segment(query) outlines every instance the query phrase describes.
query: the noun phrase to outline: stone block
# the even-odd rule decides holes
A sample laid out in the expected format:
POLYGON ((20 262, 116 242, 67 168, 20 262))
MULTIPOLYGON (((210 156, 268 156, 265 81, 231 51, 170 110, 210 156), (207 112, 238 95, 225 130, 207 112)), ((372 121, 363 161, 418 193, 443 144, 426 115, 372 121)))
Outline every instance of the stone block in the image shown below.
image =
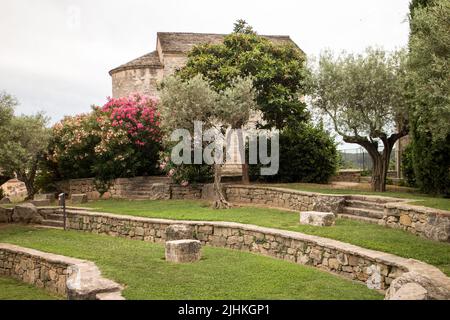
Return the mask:
POLYGON ((25 204, 15 205, 12 217, 13 222, 30 223, 34 223, 38 224, 42 223, 43 217, 39 214, 37 209, 36 206, 31 203, 23 203, 25 204))
POLYGON ((86 194, 72 194, 71 197, 72 204, 79 204, 86 203, 88 202, 88 198, 86 194))
POLYGON ((189 225, 180 224, 178 225, 170 225, 166 228, 165 232, 166 236, 166 241, 193 239, 194 239, 194 229, 193 227, 189 225))
POLYGON ((401 224, 405 226, 411 226, 412 222, 412 221, 409 215, 401 215, 400 218, 400 224, 401 224))
POLYGON ((194 262, 200 260, 201 256, 201 245, 200 241, 196 240, 176 240, 174 241, 167 241, 165 247, 165 257, 167 261, 178 263, 185 263, 194 262))
POLYGON ((420 285, 416 283, 411 282, 404 285, 393 294, 389 299, 390 300, 426 300, 427 298, 427 290, 420 285))
POLYGON ((12 221, 13 208, 6 208, 0 207, 0 223, 7 223, 12 221))
POLYGON ((300 224, 306 225, 319 226, 331 226, 335 224, 335 217, 333 213, 329 212, 304 211, 300 213, 300 224))

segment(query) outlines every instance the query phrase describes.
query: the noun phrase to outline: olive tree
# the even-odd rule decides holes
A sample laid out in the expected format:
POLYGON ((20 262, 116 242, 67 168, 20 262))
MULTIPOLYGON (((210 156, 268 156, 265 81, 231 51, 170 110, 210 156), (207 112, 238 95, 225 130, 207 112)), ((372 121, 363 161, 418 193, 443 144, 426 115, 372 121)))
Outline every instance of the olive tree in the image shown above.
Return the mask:
POLYGON ((4 125, 0 126, 0 168, 10 175, 16 175, 19 180, 25 183, 28 195, 28 198, 32 198, 36 191, 34 185, 39 162, 47 149, 50 135, 46 125, 48 121, 44 114, 39 113, 35 115, 30 115, 14 116, 4 125))
MULTIPOLYGON (((191 136, 195 136, 194 127, 194 121, 202 121, 202 130, 206 130, 214 128, 223 133, 227 127, 236 128, 241 128, 248 122, 251 110, 256 109, 255 94, 251 78, 237 78, 232 81, 230 86, 219 92, 214 91, 208 82, 204 79, 202 75, 197 75, 191 79, 185 80, 177 76, 169 77, 164 83, 161 92, 161 109, 162 127, 166 137, 165 141, 170 141, 170 136, 175 129, 181 129, 188 130, 191 136)), ((213 207, 218 209, 231 207, 223 193, 221 183, 221 177, 222 165, 219 163, 214 163, 214 188, 215 198, 213 207)), ((225 141, 217 141, 221 138, 217 134, 215 143, 222 143, 225 141)), ((196 141, 191 140, 192 146, 196 141)), ((204 140, 200 143, 204 144, 204 140)))
POLYGON ((14 112, 14 108, 16 107, 18 103, 16 99, 12 96, 8 94, 5 92, 0 92, 0 127, 1 127, 9 122, 13 116, 14 112))
POLYGON ((379 49, 368 48, 364 54, 343 54, 337 57, 328 52, 321 55, 317 66, 312 68, 311 75, 311 104, 329 116, 336 132, 343 137, 344 142, 358 144, 367 150, 373 162, 372 187, 373 191, 386 191, 386 178, 391 152, 397 140, 408 134, 408 123, 407 106, 405 90, 405 53, 402 51, 387 53, 379 49), (382 151, 379 150, 382 143, 382 151))

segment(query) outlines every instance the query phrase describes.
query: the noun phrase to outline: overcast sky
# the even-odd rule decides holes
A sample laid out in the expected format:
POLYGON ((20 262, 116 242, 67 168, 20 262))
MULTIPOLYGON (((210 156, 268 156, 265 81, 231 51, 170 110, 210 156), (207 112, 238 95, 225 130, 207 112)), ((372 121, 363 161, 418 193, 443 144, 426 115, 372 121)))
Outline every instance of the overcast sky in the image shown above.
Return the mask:
POLYGON ((288 34, 311 58, 327 48, 337 52, 343 51, 359 52, 368 46, 379 46, 392 50, 406 45, 409 29, 406 19, 410 0, 225 0, 221 1, 201 0, 166 0, 160 1, 126 0, 0 0, 0 91, 4 90, 16 96, 21 102, 18 113, 33 113, 42 109, 52 118, 52 122, 60 120, 65 115, 89 111, 91 104, 102 104, 111 93, 111 80, 108 70, 156 49, 156 31, 224 33, 231 32, 235 19, 245 19, 259 34, 288 34))

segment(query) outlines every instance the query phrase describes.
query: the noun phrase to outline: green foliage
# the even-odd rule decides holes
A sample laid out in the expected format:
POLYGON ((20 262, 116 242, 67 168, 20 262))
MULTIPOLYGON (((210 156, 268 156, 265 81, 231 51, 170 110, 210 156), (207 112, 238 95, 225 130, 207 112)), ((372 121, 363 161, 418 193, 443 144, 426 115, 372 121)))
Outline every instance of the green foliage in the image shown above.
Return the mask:
POLYGON ((309 117, 305 103, 298 98, 304 94, 304 81, 306 77, 305 62, 306 57, 298 48, 290 44, 276 45, 267 39, 257 35, 244 21, 238 21, 235 25, 235 32, 225 37, 223 44, 205 44, 194 47, 190 53, 187 65, 178 72, 183 79, 190 79, 201 73, 208 80, 213 88, 218 92, 230 87, 235 78, 252 76, 253 85, 257 93, 256 100, 259 109, 262 113, 266 126, 281 128, 292 122, 304 121, 309 117))
POLYGON ((421 8, 425 7, 429 5, 434 1, 432 0, 412 0, 409 6, 410 14, 411 18, 415 16, 414 15, 415 11, 421 8))
POLYGON ((358 144, 367 150, 372 160, 373 168, 372 180, 371 184, 374 191, 386 191, 386 178, 392 149, 396 141, 408 133, 408 105, 406 91, 406 51, 388 53, 380 49, 368 48, 364 54, 343 54, 336 58, 331 53, 327 52, 321 56, 318 66, 313 69, 310 83, 311 101, 313 106, 328 116, 332 123, 336 132, 342 136, 345 142, 358 144), (383 151, 379 151, 379 145, 383 143, 383 151))
MULTIPOLYGON (((213 128, 223 131, 228 127, 240 128, 248 122, 251 112, 256 109, 255 94, 251 78, 245 78, 237 77, 231 81, 229 86, 218 93, 214 91, 209 83, 202 75, 199 74, 190 79, 184 80, 178 76, 170 77, 164 82, 161 93, 161 108, 162 126, 165 137, 165 151, 161 157, 160 166, 175 182, 183 184, 211 181, 213 173, 212 166, 204 164, 185 164, 175 165, 170 158, 170 152, 177 142, 170 141, 170 136, 175 129, 187 129, 193 139, 194 135, 194 121, 201 121, 203 125, 202 130, 207 130, 213 128)), ((202 142, 204 147, 210 142, 202 142)), ((193 150, 193 140, 190 149, 193 150)))
POLYGON ((342 54, 336 58, 329 51, 321 55, 318 67, 313 69, 311 81, 311 88, 312 104, 331 118, 336 131, 343 136, 346 142, 353 143, 360 137, 367 141, 371 139, 376 140, 386 137, 395 132, 398 125, 402 129, 407 126, 407 101, 404 93, 405 85, 405 70, 404 66, 406 58, 404 51, 388 53, 380 49, 368 48, 364 54, 342 54))
POLYGON ((412 127, 412 158, 416 182, 422 191, 432 193, 450 194, 450 94, 450 3, 446 0, 434 0, 430 1, 414 1, 411 14, 412 18, 410 22, 411 29, 409 45, 410 51, 408 70, 410 89, 410 112, 412 127), (416 3, 420 3, 427 6, 421 7, 416 3))
POLYGON ((33 196, 35 192, 34 184, 39 162, 47 149, 50 133, 46 126, 48 120, 41 112, 35 115, 29 116, 24 115, 11 118, 7 124, 0 127, 0 166, 4 172, 10 175, 17 175, 17 178, 25 183, 29 197, 33 196))
POLYGON ((411 34, 409 44, 410 48, 409 65, 409 80, 411 87, 411 114, 415 124, 415 130, 426 135, 431 134, 432 139, 445 139, 450 132, 450 35, 450 2, 446 0, 435 0, 427 7, 415 10, 414 17, 411 21, 411 34))
POLYGON ((410 187, 416 187, 416 178, 414 172, 413 150, 413 148, 412 144, 408 144, 402 153, 402 163, 401 163, 403 174, 405 178, 406 182, 406 185, 410 187))
POLYGON ((120 99, 111 99, 101 108, 94 106, 92 112, 72 117, 66 117, 59 123, 54 126, 52 139, 48 154, 48 160, 44 166, 46 175, 54 180, 94 177, 97 189, 102 194, 107 191, 112 180, 116 178, 158 174, 157 164, 160 147, 159 116, 156 111, 156 99, 136 94, 120 99))
POLYGON ((18 101, 12 96, 8 94, 5 92, 0 92, 0 126, 4 125, 12 119, 14 112, 14 108, 18 105, 18 101))
MULTIPOLYGON (((302 124, 295 127, 285 128, 280 134, 279 140, 280 146, 280 166, 278 175, 257 178, 273 182, 297 182, 320 183, 326 183, 335 174, 339 161, 339 157, 334 140, 321 126, 315 127, 311 125, 302 124)), ((253 180, 257 171, 258 166, 251 166, 251 173, 253 180)))
POLYGON ((414 130, 412 147, 413 153, 414 175, 416 179, 416 184, 423 192, 435 194, 442 194, 450 197, 450 136, 449 134, 445 140, 433 140, 430 135, 418 134, 414 130))

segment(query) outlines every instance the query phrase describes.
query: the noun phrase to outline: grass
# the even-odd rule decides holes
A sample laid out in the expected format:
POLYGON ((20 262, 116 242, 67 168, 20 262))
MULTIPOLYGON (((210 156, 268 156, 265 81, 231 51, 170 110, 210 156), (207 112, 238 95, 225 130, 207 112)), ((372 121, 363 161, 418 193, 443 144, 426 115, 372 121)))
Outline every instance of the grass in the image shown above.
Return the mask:
MULTIPOLYGON (((101 270, 104 276, 125 285, 124 296, 129 299, 304 299, 383 299, 382 294, 368 289, 362 284, 351 281, 314 268, 249 253, 220 248, 204 247, 201 261, 190 264, 177 264, 169 263, 164 260, 164 247, 158 244, 79 232, 43 229, 36 229, 29 227, 11 225, 0 229, 0 242, 10 243, 44 251, 94 261, 101 270)), ((0 292, 16 291, 15 287, 3 287, 0 282, 0 292)))
POLYGON ((213 210, 208 202, 189 200, 149 201, 105 200, 100 200, 83 205, 92 208, 96 211, 153 218, 162 218, 182 220, 227 221, 295 231, 334 239, 371 249, 387 252, 407 258, 413 258, 434 265, 450 276, 450 244, 420 238, 405 231, 387 228, 382 226, 344 219, 338 219, 335 226, 328 228, 299 225, 298 221, 299 217, 298 213, 269 208, 243 207, 226 210, 213 210))
POLYGON ((18 280, 12 278, 0 276, 0 300, 51 300, 60 299, 60 297, 55 296, 47 292, 43 289, 38 288, 31 285, 26 284, 18 280))
POLYGON ((430 195, 418 193, 413 188, 411 192, 401 191, 396 191, 396 188, 382 193, 370 191, 370 190, 354 188, 344 188, 332 187, 331 185, 327 185, 303 183, 285 183, 281 184, 275 184, 265 185, 265 186, 286 188, 295 190, 329 194, 351 194, 372 195, 410 199, 414 201, 410 204, 450 211, 450 198, 437 197, 430 195))

